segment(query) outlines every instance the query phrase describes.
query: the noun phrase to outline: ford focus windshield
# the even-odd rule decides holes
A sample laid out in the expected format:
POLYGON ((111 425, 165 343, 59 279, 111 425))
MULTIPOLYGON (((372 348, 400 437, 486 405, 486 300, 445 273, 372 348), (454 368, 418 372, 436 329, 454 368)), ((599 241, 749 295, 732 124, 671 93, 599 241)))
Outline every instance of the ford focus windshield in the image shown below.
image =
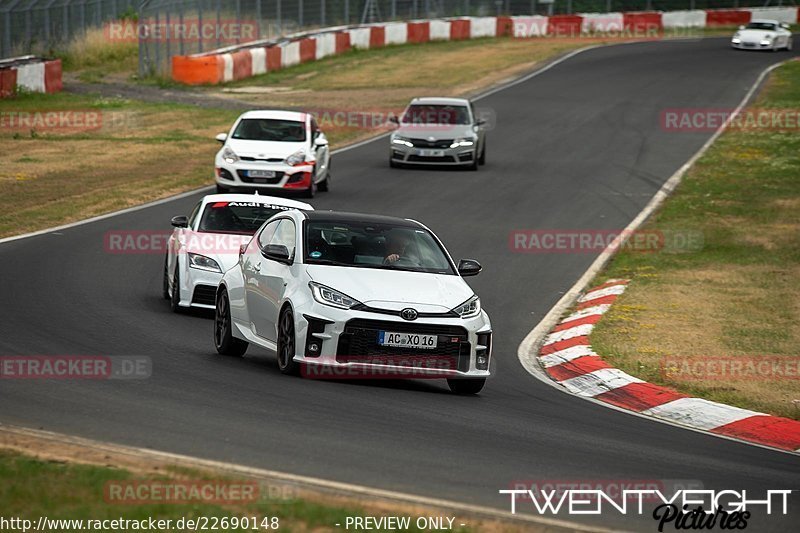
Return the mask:
POLYGON ((295 142, 302 142, 306 140, 305 133, 305 125, 301 122, 289 120, 269 119, 244 119, 240 121, 232 135, 232 139, 264 141, 295 142))
POLYGON ((428 231, 415 227, 382 225, 354 222, 343 222, 307 221, 304 240, 305 263, 394 270, 400 270, 444 274, 454 274, 452 266, 440 245, 428 231))

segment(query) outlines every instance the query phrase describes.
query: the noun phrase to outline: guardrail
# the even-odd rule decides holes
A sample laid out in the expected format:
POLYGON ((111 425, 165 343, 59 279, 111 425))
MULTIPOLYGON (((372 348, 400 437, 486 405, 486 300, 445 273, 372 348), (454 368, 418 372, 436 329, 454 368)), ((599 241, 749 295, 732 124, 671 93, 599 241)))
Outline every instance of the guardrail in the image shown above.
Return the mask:
POLYGON ((0 60, 0 99, 11 96, 22 90, 44 93, 53 93, 62 90, 62 67, 60 59, 51 60, 29 55, 8 59, 0 60))
POLYGON ((744 24, 753 19, 762 18, 775 19, 781 22, 799 23, 800 7, 774 7, 770 8, 748 8, 736 10, 690 10, 669 12, 591 13, 574 15, 469 17, 333 27, 289 36, 279 40, 260 41, 218 49, 210 52, 172 57, 172 79, 183 84, 216 84, 243 79, 348 51, 352 48, 367 49, 390 45, 434 41, 509 36, 523 38, 552 35, 576 36, 588 33, 615 33, 632 38, 645 37, 666 28, 701 28, 710 26, 744 24))

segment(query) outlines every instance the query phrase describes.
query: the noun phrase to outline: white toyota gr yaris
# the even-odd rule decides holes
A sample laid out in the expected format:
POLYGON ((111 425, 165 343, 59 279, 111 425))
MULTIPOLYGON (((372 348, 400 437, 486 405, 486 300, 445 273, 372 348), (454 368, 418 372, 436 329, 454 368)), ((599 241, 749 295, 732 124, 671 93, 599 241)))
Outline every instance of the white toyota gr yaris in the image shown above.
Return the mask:
POLYGON ((463 277, 479 274, 481 267, 477 261, 466 259, 456 265, 438 238, 421 223, 407 219, 361 214, 312 211, 286 211, 275 215, 260 228, 248 245, 241 247, 239 262, 225 273, 216 291, 214 341, 219 354, 243 356, 249 343, 277 352, 278 366, 283 373, 336 378, 381 377, 446 378, 453 393, 478 394, 490 374, 491 324, 478 299, 463 277))

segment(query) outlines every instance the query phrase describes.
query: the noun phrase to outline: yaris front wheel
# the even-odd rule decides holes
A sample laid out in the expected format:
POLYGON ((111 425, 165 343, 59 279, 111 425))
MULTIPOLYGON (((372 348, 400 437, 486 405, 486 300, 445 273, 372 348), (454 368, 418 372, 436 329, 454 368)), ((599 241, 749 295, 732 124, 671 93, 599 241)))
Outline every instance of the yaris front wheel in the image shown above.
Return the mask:
POLYGON ((299 364, 294 361, 295 349, 295 330, 293 314, 289 306, 282 311, 279 319, 278 332, 278 342, 277 349, 278 365, 280 370, 283 374, 292 375, 298 374, 299 368, 299 364))

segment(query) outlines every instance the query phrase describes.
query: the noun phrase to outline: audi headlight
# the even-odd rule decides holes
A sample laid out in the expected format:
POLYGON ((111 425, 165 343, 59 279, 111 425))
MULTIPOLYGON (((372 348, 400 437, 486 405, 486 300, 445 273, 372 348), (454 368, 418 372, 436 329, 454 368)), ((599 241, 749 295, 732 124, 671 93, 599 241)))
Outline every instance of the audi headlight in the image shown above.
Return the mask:
POLYGON ((479 297, 476 295, 471 298, 465 302, 451 310, 462 318, 470 318, 478 315, 481 311, 480 301, 479 297))
POLYGON ((316 301, 322 304, 343 309, 348 309, 360 304, 360 302, 340 292, 323 285, 313 282, 309 282, 309 286, 316 301))
POLYGON ((475 145, 475 138, 470 138, 465 137, 463 138, 455 139, 449 148, 468 147, 475 145))
POLYGON ((226 146, 223 150, 222 155, 223 158, 227 163, 232 164, 238 162, 239 158, 231 148, 226 146))
POLYGON ((413 143, 408 139, 404 137, 400 136, 392 136, 391 140, 392 144, 397 144, 409 147, 413 147, 413 143))
POLYGON ((215 260, 203 255, 192 253, 188 253, 189 265, 192 268, 214 272, 222 272, 222 271, 219 265, 215 260))
POLYGON ((285 159, 285 163, 290 166, 297 166, 305 163, 306 154, 303 150, 299 150, 292 154, 285 159))

